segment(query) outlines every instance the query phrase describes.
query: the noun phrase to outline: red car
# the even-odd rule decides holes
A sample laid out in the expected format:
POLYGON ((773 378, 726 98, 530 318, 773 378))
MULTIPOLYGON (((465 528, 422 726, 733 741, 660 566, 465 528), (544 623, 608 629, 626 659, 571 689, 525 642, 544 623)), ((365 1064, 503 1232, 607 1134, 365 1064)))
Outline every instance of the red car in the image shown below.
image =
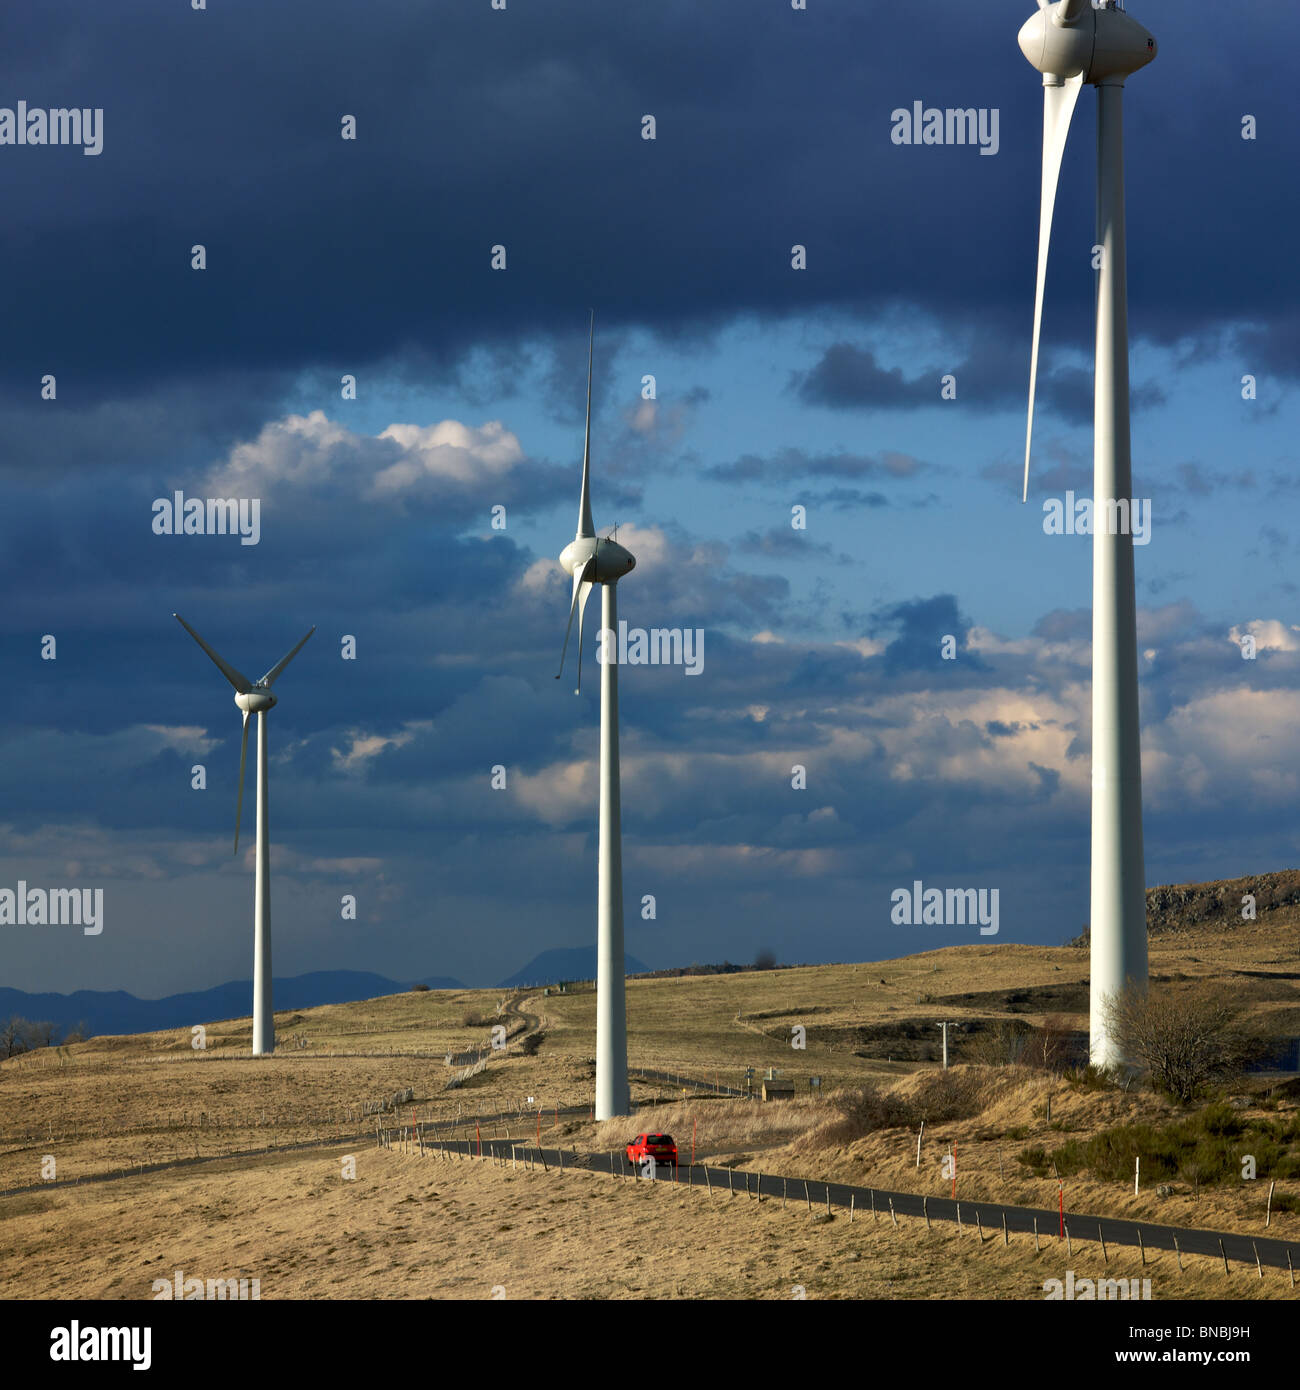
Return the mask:
POLYGON ((677 1148, 671 1135, 656 1133, 643 1133, 627 1145, 626 1152, 629 1160, 640 1167, 647 1158, 653 1158, 656 1163, 677 1164, 677 1148))

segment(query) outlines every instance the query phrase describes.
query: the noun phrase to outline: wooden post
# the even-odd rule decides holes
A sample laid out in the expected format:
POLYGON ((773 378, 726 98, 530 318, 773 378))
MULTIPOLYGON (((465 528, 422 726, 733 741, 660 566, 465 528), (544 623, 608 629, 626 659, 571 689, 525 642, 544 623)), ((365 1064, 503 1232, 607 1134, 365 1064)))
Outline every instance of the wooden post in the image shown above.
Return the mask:
POLYGON ((728 1184, 729 1196, 734 1196, 734 1169, 728 1167, 728 1184))
POLYGON ((870 1195, 871 1211, 873 1223, 875 1222, 877 1218, 874 1196, 874 1189, 869 1190, 870 1195))
POLYGON ((704 1170, 706 1178, 706 1188, 709 1196, 711 1196, 711 1185, 709 1169, 706 1166, 704 1170))
POLYGON ((1271 1223, 1271 1203, 1275 1185, 1275 1180, 1270 1182, 1266 1212, 1266 1229, 1271 1223))
POLYGON ((850 1212, 850 1224, 853 1223, 855 1212, 855 1194, 851 1193, 850 1212))
POLYGON ((1290 1248, 1287 1249, 1287 1261, 1291 1287, 1295 1288, 1295 1279, 1290 1248))
POLYGON ((1230 1275, 1230 1272, 1227 1258, 1222 1239, 1219 1240, 1220 1249, 1223 1260, 1225 1271, 1225 1276, 1230 1275))
POLYGON ((1176 1234, 1173 1237, 1175 1251, 1177 1258, 1178 1268, 1181 1274, 1183 1268, 1181 1252, 1176 1234))
POLYGON ((891 1196, 889 1200, 889 1208, 892 1222, 895 1229, 897 1229, 898 1224, 891 1196))
POLYGON ((1252 1248, 1255 1255, 1257 1266, 1258 1277, 1262 1280, 1263 1276, 1262 1270, 1262 1266, 1258 1252, 1256 1243, 1252 1240, 1252 1248))
POLYGON ((783 1187, 782 1208, 785 1209, 787 1196, 788 1183, 788 1179, 783 1176, 783 1187))
POLYGON ((923 1119, 918 1133, 916 1159, 915 1166, 919 1170, 921 1155, 922 1142, 925 1124, 923 1119))
POLYGON ((831 1216, 831 1200, 828 1183, 826 1186, 826 1199, 827 1215, 831 1216))
POLYGON ((1140 1229, 1136 1231, 1140 1254, 1140 1262, 1142 1267, 1145 1267, 1145 1251, 1140 1229))
POLYGON ((550 1172, 545 1158, 544 1151, 539 1147, 538 1152, 543 1166, 544 1172, 550 1172))
POLYGON ((1072 1243, 1068 1227, 1068 1223, 1064 1227, 1064 1232, 1067 1245, 1067 1254, 1072 1258, 1072 1243))
POLYGON ((1140 1156, 1135 1156, 1134 1196, 1139 1194, 1140 1158, 1140 1156))
POLYGON ((956 1208, 956 1216, 958 1232, 961 1233, 962 1229, 960 1206, 958 1202, 956 1208))
POLYGON ((979 1209, 977 1206, 977 1235, 981 1246, 983 1241, 982 1230, 982 1222, 979 1209))
POLYGON ((806 1179, 804 1183, 807 1210, 810 1214, 811 1210, 811 1204, 808 1184, 806 1179))
POLYGON ((1104 1263, 1108 1263, 1108 1255, 1100 1220, 1099 1219, 1098 1228, 1099 1238, 1103 1251, 1104 1263))
POLYGON ((928 1213, 928 1197, 923 1197, 923 1212, 928 1230, 932 1230, 931 1222, 928 1213))

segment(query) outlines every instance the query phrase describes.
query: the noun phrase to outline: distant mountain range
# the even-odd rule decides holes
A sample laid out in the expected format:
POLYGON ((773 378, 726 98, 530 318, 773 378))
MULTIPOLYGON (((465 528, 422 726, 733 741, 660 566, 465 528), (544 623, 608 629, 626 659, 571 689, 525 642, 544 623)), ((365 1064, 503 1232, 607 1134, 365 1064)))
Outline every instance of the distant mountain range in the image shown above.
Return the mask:
MULTIPOLYGON (((84 1027, 88 1036, 149 1032, 251 1015, 253 982, 244 979, 201 991, 177 994, 154 1000, 140 999, 124 991, 77 991, 70 994, 32 993, 0 986, 0 1020, 15 1016, 57 1024, 61 1035, 74 1028, 84 1027)), ((404 992, 417 983, 432 989, 457 989, 465 987, 453 977, 433 977, 404 984, 373 973, 357 971, 321 971, 273 981, 273 1001, 277 1010, 300 1009, 404 992)))
MULTIPOLYGON (((226 983, 207 990, 176 994, 157 999, 140 999, 124 991, 77 991, 70 994, 32 993, 0 986, 0 1021, 16 1016, 32 1021, 50 1021, 62 1036, 74 1029, 83 1029, 87 1036, 115 1035, 165 1030, 251 1015, 253 982, 245 980, 226 983)), ((432 990, 468 988, 453 977, 433 977, 404 983, 365 971, 321 971, 272 981, 275 1010, 295 1010, 401 993, 421 984, 432 990)), ((595 979, 597 951, 595 946, 545 950, 495 987, 511 989, 566 980, 595 979)), ((645 973, 649 968, 629 954, 624 961, 627 974, 645 973)))

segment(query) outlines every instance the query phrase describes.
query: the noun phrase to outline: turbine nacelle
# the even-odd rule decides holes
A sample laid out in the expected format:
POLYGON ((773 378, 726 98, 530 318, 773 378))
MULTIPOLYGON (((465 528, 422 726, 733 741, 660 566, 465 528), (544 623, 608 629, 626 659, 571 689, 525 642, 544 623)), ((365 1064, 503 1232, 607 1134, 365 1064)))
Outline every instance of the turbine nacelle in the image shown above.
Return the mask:
POLYGON ((560 565, 572 576, 582 575, 587 583, 614 583, 635 567, 635 558, 626 548, 611 539, 579 536, 564 549, 559 558, 560 565))
POLYGON ((1154 36, 1122 10, 1110 8, 1093 9, 1088 0, 1061 0, 1045 5, 1023 25, 1018 37, 1020 48, 1031 65, 1044 75, 1046 85, 1056 85, 1075 76, 1090 84, 1126 77, 1150 63, 1158 53, 1154 36))
POLYGON ((245 692, 237 692, 233 698, 238 707, 246 714, 260 713, 269 710, 277 703, 277 697, 269 690, 259 686, 255 686, 245 692))

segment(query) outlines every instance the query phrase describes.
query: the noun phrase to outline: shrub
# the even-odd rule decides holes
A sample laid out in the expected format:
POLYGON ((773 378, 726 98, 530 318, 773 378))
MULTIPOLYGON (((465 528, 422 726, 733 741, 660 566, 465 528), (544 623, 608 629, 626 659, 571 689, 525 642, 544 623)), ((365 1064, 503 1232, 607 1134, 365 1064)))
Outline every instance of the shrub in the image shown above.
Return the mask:
POLYGON ((1247 1059, 1259 1048, 1259 1039, 1246 1030, 1240 1009, 1219 990, 1207 985, 1176 993, 1131 984, 1117 995, 1107 997, 1102 1005, 1105 1024, 1122 1051, 1145 1067, 1155 1087, 1186 1106, 1216 1082, 1239 1075, 1247 1059))

